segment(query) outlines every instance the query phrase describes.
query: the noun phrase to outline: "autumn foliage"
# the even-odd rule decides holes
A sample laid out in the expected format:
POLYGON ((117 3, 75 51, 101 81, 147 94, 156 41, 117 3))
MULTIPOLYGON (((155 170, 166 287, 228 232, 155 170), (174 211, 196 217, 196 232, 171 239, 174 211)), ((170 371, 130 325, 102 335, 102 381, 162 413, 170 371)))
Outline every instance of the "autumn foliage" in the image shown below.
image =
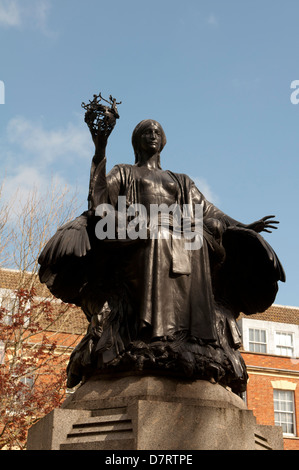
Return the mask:
POLYGON ((78 341, 78 336, 71 334, 70 329, 65 329, 65 322, 72 323, 75 307, 57 300, 38 282, 38 256, 47 241, 57 228, 73 218, 78 209, 75 195, 70 194, 67 188, 57 187, 53 184, 42 193, 33 188, 27 195, 23 193, 5 196, 5 181, 0 187, 0 272, 1 276, 0 291, 0 450, 25 449, 28 428, 42 417, 61 404, 66 392, 66 368, 69 356, 78 341), (6 269, 15 271, 14 286, 4 281, 6 269))
POLYGON ((41 417, 50 412, 53 408, 58 407, 65 396, 65 370, 68 357, 64 348, 62 352, 58 352, 57 339, 58 332, 53 331, 53 326, 64 309, 64 314, 73 307, 62 304, 58 310, 56 305, 49 300, 37 299, 33 288, 29 291, 21 289, 15 292, 14 305, 10 312, 4 307, 0 307, 0 343, 2 347, 2 362, 0 369, 0 449, 25 449, 28 428, 41 417))

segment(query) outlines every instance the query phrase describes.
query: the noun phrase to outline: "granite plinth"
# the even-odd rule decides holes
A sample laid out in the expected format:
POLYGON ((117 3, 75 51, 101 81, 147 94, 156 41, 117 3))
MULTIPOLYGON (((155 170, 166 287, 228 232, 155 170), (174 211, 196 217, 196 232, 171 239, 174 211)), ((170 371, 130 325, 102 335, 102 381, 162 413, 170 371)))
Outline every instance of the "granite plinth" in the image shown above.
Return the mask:
POLYGON ((257 425, 252 411, 248 410, 242 399, 221 385, 202 380, 192 381, 180 380, 170 377, 135 375, 109 376, 95 375, 80 386, 63 404, 61 408, 55 410, 37 423, 30 429, 28 437, 28 450, 145 450, 230 450, 283 449, 283 444, 281 428, 268 425, 263 432, 263 427, 257 425))

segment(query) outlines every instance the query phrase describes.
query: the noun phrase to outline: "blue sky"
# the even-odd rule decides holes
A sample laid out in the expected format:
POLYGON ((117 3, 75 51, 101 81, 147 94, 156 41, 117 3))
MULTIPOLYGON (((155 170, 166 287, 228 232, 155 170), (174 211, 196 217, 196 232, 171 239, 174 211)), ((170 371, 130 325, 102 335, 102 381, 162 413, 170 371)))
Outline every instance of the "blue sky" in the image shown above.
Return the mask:
POLYGON ((0 125, 1 176, 5 178, 7 195, 15 186, 26 192, 34 183, 44 187, 52 176, 56 181, 77 188, 85 210, 93 146, 85 122, 81 103, 101 91, 104 96, 114 95, 122 103, 119 107, 120 118, 109 140, 107 151, 108 171, 115 163, 133 163, 131 135, 136 123, 145 118, 153 118, 161 122, 167 137, 167 144, 162 154, 162 168, 189 174, 202 192, 223 211, 238 220, 248 223, 270 214, 275 214, 280 223, 278 231, 263 235, 276 251, 286 271, 287 282, 281 285, 275 304, 299 306, 298 281, 299 251, 297 247, 299 228, 298 212, 299 188, 299 105, 291 102, 291 82, 299 79, 298 29, 299 4, 297 0, 208 0, 150 0, 0 0, 0 81, 5 85, 5 104, 0 105, 0 125))

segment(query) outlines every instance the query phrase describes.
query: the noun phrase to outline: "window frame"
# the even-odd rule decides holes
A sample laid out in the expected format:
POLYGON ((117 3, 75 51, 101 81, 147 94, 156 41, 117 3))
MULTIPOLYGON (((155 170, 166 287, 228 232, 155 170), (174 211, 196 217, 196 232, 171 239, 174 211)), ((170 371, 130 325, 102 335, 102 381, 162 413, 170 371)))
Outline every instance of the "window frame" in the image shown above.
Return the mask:
POLYGON ((295 401, 295 395, 294 390, 291 390, 275 388, 273 390, 273 402, 274 418, 274 422, 276 426, 282 426, 283 436, 286 437, 297 437, 296 428, 296 424, 295 401), (284 431, 283 427, 284 423, 288 428, 289 423, 286 419, 286 421, 279 420, 279 422, 276 420, 275 415, 277 413, 286 416, 292 416, 292 424, 293 432, 284 431), (292 404, 292 410, 290 411, 286 410, 276 409, 276 404, 279 403, 283 403, 283 402, 292 404), (275 398, 275 392, 280 392, 286 394, 290 394, 292 400, 279 400, 279 398, 275 398))
MULTIPOLYGON (((2 323, 7 326, 11 326, 14 313, 19 307, 19 300, 16 294, 13 290, 9 289, 5 289, 1 288, 0 291, 0 307, 2 307, 7 311, 3 317, 2 323)), ((25 319, 24 323, 24 327, 28 327, 30 320, 30 314, 25 319)), ((28 300, 25 307, 25 312, 30 310, 31 306, 30 301, 28 300)))
POLYGON ((249 352, 257 353, 262 354, 267 354, 268 352, 268 332, 266 328, 248 327, 248 348, 249 352), (261 341, 256 341, 254 338, 254 341, 250 340, 250 336, 252 330, 254 333, 259 332, 259 334, 264 331, 265 335, 265 342, 261 341), (262 347, 263 346, 265 346, 265 351, 257 350, 255 348, 257 345, 258 349, 262 347), (254 345, 254 349, 251 349, 251 345, 254 345))
POLYGON ((1 339, 0 342, 0 366, 5 364, 5 359, 6 351, 5 344, 1 339))
POLYGON ((275 330, 274 333, 274 338, 275 354, 281 356, 294 357, 295 352, 294 339, 294 333, 291 331, 287 331, 275 330), (291 347, 278 344, 277 341, 277 335, 282 335, 286 336, 288 335, 291 337, 292 345, 291 347), (283 348, 291 350, 291 354, 283 354, 282 352, 278 352, 277 349, 278 348, 283 348))

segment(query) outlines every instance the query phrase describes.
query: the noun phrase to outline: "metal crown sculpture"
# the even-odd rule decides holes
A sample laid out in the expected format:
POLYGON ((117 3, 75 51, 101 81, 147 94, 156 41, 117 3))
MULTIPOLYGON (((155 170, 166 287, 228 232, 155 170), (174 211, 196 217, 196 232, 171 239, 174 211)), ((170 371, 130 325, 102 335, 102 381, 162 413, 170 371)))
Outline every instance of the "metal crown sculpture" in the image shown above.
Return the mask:
POLYGON ((100 92, 99 95, 93 94, 93 100, 89 100, 88 104, 82 102, 81 107, 86 110, 85 116, 85 120, 94 139, 98 133, 104 134, 103 135, 108 138, 114 127, 117 119, 119 119, 119 113, 118 115, 117 105, 121 104, 121 102, 116 102, 116 99, 112 97, 112 95, 109 96, 109 101, 102 97, 100 92), (101 101, 103 101, 109 105, 109 106, 102 104, 101 101))

